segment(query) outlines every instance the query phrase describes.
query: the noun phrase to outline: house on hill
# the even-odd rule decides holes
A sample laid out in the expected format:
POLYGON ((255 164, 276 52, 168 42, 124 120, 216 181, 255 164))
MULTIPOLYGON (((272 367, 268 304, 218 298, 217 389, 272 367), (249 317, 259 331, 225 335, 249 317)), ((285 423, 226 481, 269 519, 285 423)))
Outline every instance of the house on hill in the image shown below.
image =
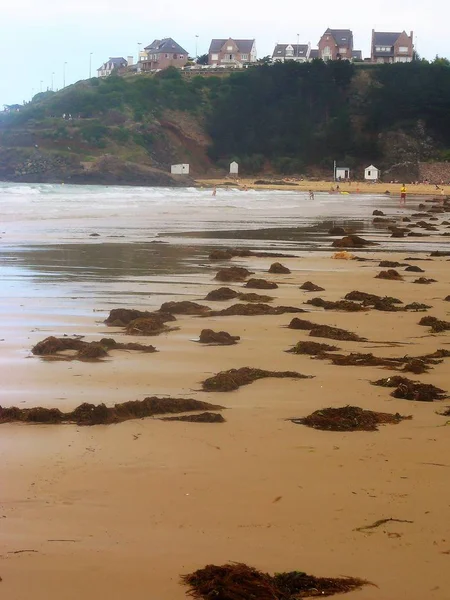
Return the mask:
POLYGON ((411 30, 409 37, 404 30, 402 33, 394 32, 376 32, 372 29, 371 60, 372 63, 385 63, 412 62, 414 54, 413 33, 411 30))
POLYGON ((209 50, 208 57, 208 65, 218 66, 242 67, 244 63, 255 63, 257 58, 255 40, 253 39, 246 39, 236 40, 230 38, 226 39, 212 39, 209 50))
POLYGON ((128 66, 128 61, 121 57, 110 57, 109 60, 104 63, 97 71, 97 76, 102 78, 110 75, 113 71, 122 69, 128 66))
POLYGON ((142 71, 152 71, 164 69, 173 66, 179 68, 185 66, 188 58, 188 52, 171 38, 165 38, 161 40, 156 39, 149 45, 145 49, 145 54, 141 55, 139 65, 142 71))
POLYGON ((353 50, 353 32, 349 29, 332 29, 328 28, 322 36, 318 43, 319 58, 325 61, 330 60, 349 60, 349 61, 361 59, 361 51, 353 50))
POLYGON ((276 44, 273 53, 272 58, 273 62, 283 62, 288 61, 303 62, 307 62, 310 58, 310 54, 311 48, 310 44, 276 44))

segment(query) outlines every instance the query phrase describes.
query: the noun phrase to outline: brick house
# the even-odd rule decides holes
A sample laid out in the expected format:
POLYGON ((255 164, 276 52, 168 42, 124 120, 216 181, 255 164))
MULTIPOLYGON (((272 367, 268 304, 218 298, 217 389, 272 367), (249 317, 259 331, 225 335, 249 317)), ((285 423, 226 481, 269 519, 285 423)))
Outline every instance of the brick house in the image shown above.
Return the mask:
POLYGON ((164 69, 172 66, 180 68, 186 65, 189 53, 171 38, 165 38, 161 40, 154 40, 149 46, 145 47, 145 54, 140 61, 140 66, 143 71, 152 71, 164 69))
POLYGON ((376 32, 372 29, 371 60, 372 63, 386 63, 409 62, 413 61, 414 52, 413 37, 413 33, 411 30, 409 37, 404 30, 402 33, 392 32, 376 32))
POLYGON ((277 44, 274 49, 272 57, 273 62, 283 62, 287 61, 306 62, 310 59, 311 48, 310 44, 277 44))
POLYGON ((229 38, 228 40, 224 39, 212 39, 208 54, 208 64, 217 66, 220 65, 241 67, 245 63, 249 63, 256 62, 256 47, 254 39, 240 40, 236 40, 229 38))
POLYGON ((361 51, 354 51, 353 46, 353 34, 351 30, 347 29, 332 29, 328 28, 322 36, 318 44, 319 56, 323 61, 332 60, 341 60, 343 59, 351 61, 356 58, 360 57, 356 55, 361 51))
POLYGON ((109 60, 104 63, 97 71, 97 77, 101 78, 109 76, 114 71, 118 72, 118 71, 123 69, 128 66, 128 62, 122 57, 110 57, 109 60))

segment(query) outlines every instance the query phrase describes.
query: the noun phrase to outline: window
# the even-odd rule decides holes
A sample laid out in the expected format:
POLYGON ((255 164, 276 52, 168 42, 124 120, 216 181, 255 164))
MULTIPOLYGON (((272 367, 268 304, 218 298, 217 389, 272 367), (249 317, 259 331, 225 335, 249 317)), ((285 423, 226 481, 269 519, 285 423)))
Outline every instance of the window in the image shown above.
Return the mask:
POLYGON ((344 54, 345 54, 347 49, 344 47, 340 47, 339 49, 339 53, 344 54))
POLYGON ((165 54, 165 58, 169 58, 169 55, 167 54, 165 54))
POLYGON ((214 61, 218 61, 219 57, 219 55, 217 54, 211 54, 211 60, 214 61))
POLYGON ((232 46, 227 46, 227 51, 230 52, 234 49, 233 48, 232 46))
POLYGON ((408 47, 402 46, 400 46, 399 49, 399 53, 406 54, 408 53, 408 47))
POLYGON ((331 48, 328 46, 326 46, 323 51, 322 54, 322 59, 325 60, 329 60, 331 57, 331 48))
POLYGON ((242 60, 248 60, 248 54, 242 54, 242 60))
POLYGON ((173 59, 177 59, 177 54, 173 54, 173 59))
POLYGON ((179 55, 179 59, 184 59, 184 55, 179 55))

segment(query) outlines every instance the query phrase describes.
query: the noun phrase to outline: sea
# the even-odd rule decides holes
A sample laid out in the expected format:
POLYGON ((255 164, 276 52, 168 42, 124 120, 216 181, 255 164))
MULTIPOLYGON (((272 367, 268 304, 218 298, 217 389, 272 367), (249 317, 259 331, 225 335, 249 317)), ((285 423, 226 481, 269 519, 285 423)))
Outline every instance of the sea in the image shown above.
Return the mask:
MULTIPOLYGON (((215 198, 209 188, 163 188, 0 183, 0 318, 7 319, 13 305, 24 311, 34 307, 49 314, 57 308, 71 314, 106 306, 130 304, 139 295, 149 297, 169 281, 178 283, 182 292, 190 294, 199 278, 212 278, 213 264, 206 258, 211 248, 231 246, 249 247, 266 251, 300 253, 332 251, 328 229, 337 225, 348 227, 360 235, 382 240, 379 250, 424 251, 431 249, 429 242, 416 238, 392 239, 386 237, 386 229, 373 224, 372 211, 377 208, 390 215, 408 215, 415 211, 422 199, 412 199, 406 209, 399 207, 398 200, 385 195, 316 193, 313 200, 305 191, 243 190, 231 187, 218 189, 215 198)), ((445 249, 447 245, 433 242, 433 249, 445 249)))

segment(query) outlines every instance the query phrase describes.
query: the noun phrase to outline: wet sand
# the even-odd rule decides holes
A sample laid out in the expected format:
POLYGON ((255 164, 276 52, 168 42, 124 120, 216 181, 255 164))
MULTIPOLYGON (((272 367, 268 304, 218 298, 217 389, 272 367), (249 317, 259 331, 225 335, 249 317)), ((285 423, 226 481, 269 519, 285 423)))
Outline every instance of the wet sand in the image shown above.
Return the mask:
MULTIPOLYGON (((226 406, 224 424, 165 422, 151 418, 107 426, 79 427, 75 425, 1 425, 0 447, 2 492, 0 506, 0 585, 5 598, 46 600, 87 598, 182 600, 186 596, 178 576, 214 562, 241 561, 267 571, 304 570, 315 575, 364 577, 376 584, 348 596, 368 600, 447 600, 450 583, 450 524, 448 437, 447 418, 435 414, 450 402, 423 403, 391 398, 389 389, 371 386, 369 381, 392 375, 392 371, 369 367, 343 367, 284 352, 299 340, 310 340, 307 332, 286 328, 293 315, 250 317, 177 317, 178 330, 155 337, 133 337, 103 323, 111 308, 122 306, 153 310, 169 299, 193 300, 219 310, 236 302, 202 302, 207 292, 223 285, 212 280, 216 269, 236 263, 279 285, 276 290, 250 290, 274 296, 274 305, 292 305, 312 310, 304 318, 356 332, 371 342, 336 342, 314 338, 318 342, 334 343, 345 352, 371 352, 380 356, 419 355, 450 347, 449 333, 432 334, 417 323, 425 313, 449 321, 450 304, 442 300, 450 293, 449 256, 426 261, 403 261, 411 252, 383 252, 381 246, 372 251, 352 251, 369 261, 333 260, 333 249, 323 253, 297 252, 296 258, 277 259, 293 271, 288 275, 267 274, 272 259, 251 257, 213 264, 182 275, 162 274, 146 284, 141 280, 118 280, 113 290, 108 286, 93 307, 82 292, 84 284, 74 285, 74 297, 23 298, 11 307, 1 335, 0 360, 2 371, 1 405, 25 408, 38 405, 70 410, 82 402, 111 404, 156 395, 188 397, 226 406), (47 362, 30 354, 31 345, 49 335, 82 334, 89 341, 104 337, 155 344, 158 354, 113 351, 103 363, 47 362), (318 431, 286 421, 328 406, 339 407, 351 404, 368 409, 414 416, 411 421, 381 427, 379 432, 338 433, 318 431), (354 313, 326 311, 302 304, 314 296, 336 301, 352 290, 399 297, 405 303, 422 302, 433 306, 427 313, 370 311, 354 313), (292 370, 314 376, 314 380, 265 379, 226 394, 200 392, 201 381, 218 371, 245 366, 274 370, 292 370), (380 259, 419 265, 426 273, 403 273, 404 282, 375 280, 380 259), (206 327, 241 336, 239 345, 226 347, 205 347, 192 341, 206 327), (413 523, 392 522, 364 533, 354 530, 384 518, 404 519, 413 523), (324 292, 310 293, 297 289, 307 279, 325 288, 324 292), (429 286, 412 283, 420 275, 438 280, 429 286)), ((450 391, 449 358, 423 375, 409 377, 450 391)), ((427 258, 430 252, 414 254, 414 258, 427 258)), ((243 284, 225 284, 239 291, 243 284)))

